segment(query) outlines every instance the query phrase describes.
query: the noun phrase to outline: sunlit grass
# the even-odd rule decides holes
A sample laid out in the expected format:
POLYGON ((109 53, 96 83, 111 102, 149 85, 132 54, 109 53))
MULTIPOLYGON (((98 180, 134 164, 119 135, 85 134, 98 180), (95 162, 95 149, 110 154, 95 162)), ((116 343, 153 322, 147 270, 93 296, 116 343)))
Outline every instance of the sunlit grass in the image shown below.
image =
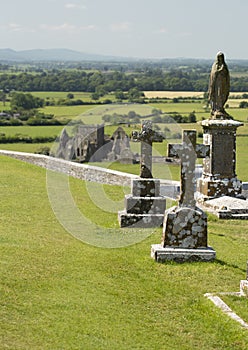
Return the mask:
MULTIPOLYGON (((161 229, 151 230, 151 236, 143 241, 129 247, 116 249, 97 248, 86 244, 74 238, 60 225, 51 209, 46 192, 46 170, 16 160, 0 157, 1 214, 0 219, 1 234, 0 238, 1 260, 1 325, 0 329, 2 349, 124 349, 187 349, 220 350, 233 349, 246 350, 248 341, 248 333, 235 322, 225 315, 203 296, 206 292, 237 291, 240 279, 244 279, 248 246, 248 228, 246 223, 241 221, 222 221, 209 217, 209 244, 217 250, 217 260, 213 263, 157 264, 150 257, 150 244, 159 243, 162 234, 161 229)), ((72 178, 70 182, 72 195, 81 211, 100 225, 117 223, 117 214, 105 212, 96 208, 95 203, 90 202, 84 182, 72 178)), ((104 190, 107 196, 114 201, 124 196, 123 188, 105 186, 104 190)), ((247 313, 241 310, 248 305, 243 302, 240 306, 232 304, 234 311, 241 312, 243 317, 247 318, 247 313)))

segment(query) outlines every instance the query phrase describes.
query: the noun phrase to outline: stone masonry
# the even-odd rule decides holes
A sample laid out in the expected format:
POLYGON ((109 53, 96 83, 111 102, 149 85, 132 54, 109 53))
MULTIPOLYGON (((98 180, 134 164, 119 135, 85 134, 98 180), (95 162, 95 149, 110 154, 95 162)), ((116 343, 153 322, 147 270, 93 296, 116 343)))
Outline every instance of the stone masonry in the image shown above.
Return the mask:
POLYGON ((203 174, 198 183, 198 190, 202 195, 206 199, 214 198, 224 196, 229 196, 236 197, 242 193, 242 182, 237 178, 236 171, 236 129, 244 124, 230 119, 225 120, 213 119, 202 121, 202 125, 204 133, 203 138, 204 144, 210 146, 210 151, 209 156, 204 159, 203 166, 203 174))
POLYGON ((196 144, 196 131, 192 130, 183 130, 183 143, 180 145, 168 145, 168 150, 169 156, 178 156, 181 160, 181 193, 179 201, 179 205, 166 210, 163 225, 163 229, 162 244, 156 244, 151 246, 151 255, 156 261, 161 262, 172 260, 179 262, 190 261, 209 261, 215 259, 215 252, 212 248, 208 247, 207 236, 207 217, 204 211, 197 207, 194 196, 195 180, 195 163, 197 156, 207 156, 209 148, 196 144))
POLYGON ((134 132, 133 139, 141 142, 141 170, 139 179, 133 179, 131 187, 132 193, 125 196, 125 210, 118 212, 118 218, 120 227, 158 227, 162 225, 166 203, 165 198, 159 195, 160 191, 160 181, 152 178, 152 144, 154 140, 162 142, 162 139, 157 137, 152 128, 152 124, 149 120, 142 123, 142 129, 140 133, 134 132))

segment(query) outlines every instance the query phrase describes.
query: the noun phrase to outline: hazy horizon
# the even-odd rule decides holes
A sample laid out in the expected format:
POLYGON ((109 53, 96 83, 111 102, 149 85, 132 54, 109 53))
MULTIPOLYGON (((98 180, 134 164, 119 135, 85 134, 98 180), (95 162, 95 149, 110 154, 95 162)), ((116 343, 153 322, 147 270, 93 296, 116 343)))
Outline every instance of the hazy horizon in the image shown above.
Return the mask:
POLYGON ((200 2, 196 0, 156 0, 146 3, 140 0, 127 0, 123 1, 113 0, 45 0, 41 1, 25 0, 9 0, 2 4, 0 31, 1 35, 0 49, 9 48, 15 50, 50 49, 63 48, 91 54, 120 57, 130 57, 146 59, 155 58, 181 58, 214 59, 218 51, 223 51, 227 59, 248 59, 248 49, 246 45, 246 32, 244 28, 248 11, 248 2, 244 0, 236 0, 235 4, 230 0, 210 0, 206 2, 200 2))

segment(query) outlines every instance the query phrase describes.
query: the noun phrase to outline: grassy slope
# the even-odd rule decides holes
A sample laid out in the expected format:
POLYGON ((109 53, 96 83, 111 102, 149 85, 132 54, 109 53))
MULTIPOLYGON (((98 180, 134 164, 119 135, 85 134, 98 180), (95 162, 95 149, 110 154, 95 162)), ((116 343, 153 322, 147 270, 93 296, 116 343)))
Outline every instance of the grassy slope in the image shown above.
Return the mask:
MULTIPOLYGON (((209 220, 209 243, 216 249, 218 260, 214 263, 173 264, 157 265, 149 256, 151 244, 160 242, 161 229, 157 229, 153 235, 141 243, 122 249, 102 249, 87 245, 69 235, 57 221, 49 205, 46 190, 45 170, 11 159, 1 157, 0 177, 1 195, 1 283, 2 287, 1 310, 1 349, 157 349, 224 349, 247 349, 248 333, 217 309, 202 295, 206 292, 229 291, 238 291, 239 281, 244 278, 248 245, 248 228, 246 222, 209 220)), ((72 179, 71 184, 72 192, 75 198, 82 192, 82 197, 77 204, 83 209, 87 200, 82 189, 82 181, 72 179)), ((247 299, 242 299, 243 316, 248 322, 247 299)), ((95 216, 94 206, 87 202, 88 211, 95 216)), ((118 190, 110 196, 120 196, 118 190)), ((105 213, 107 221, 109 215, 105 213)))

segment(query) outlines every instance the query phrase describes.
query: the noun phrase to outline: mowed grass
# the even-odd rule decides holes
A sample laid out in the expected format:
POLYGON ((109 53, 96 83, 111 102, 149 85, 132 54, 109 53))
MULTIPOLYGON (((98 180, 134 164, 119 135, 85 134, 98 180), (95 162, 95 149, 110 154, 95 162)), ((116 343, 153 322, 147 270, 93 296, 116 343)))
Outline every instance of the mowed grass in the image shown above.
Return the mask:
MULTIPOLYGON (((161 241, 161 229, 151 230, 151 236, 139 243, 125 248, 114 249, 100 248, 85 244, 69 235, 57 221, 50 207, 46 191, 46 170, 5 157, 0 157, 1 213, 0 219, 1 231, 1 349, 124 349, 178 349, 182 350, 201 349, 206 350, 247 349, 248 331, 241 328, 239 324, 229 318, 204 297, 205 292, 227 292, 238 291, 240 279, 244 279, 246 266, 248 243, 248 228, 246 223, 241 221, 219 221, 214 218, 209 217, 209 244, 217 250, 217 260, 213 263, 157 264, 150 257, 150 245, 161 241)), ((117 214, 112 213, 109 221, 109 213, 99 209, 90 200, 82 181, 71 178, 71 193, 81 211, 90 218, 96 220, 100 214, 100 226, 107 222, 112 226, 117 224, 117 214)), ((108 185, 105 189, 114 202, 124 195, 122 188, 107 189, 108 185)), ((242 299, 236 311, 247 310, 247 299, 242 299)), ((247 312, 243 312, 243 316, 247 322, 247 312)))
POLYGON ((35 91, 30 93, 35 96, 49 101, 49 100, 53 100, 57 101, 60 99, 67 99, 67 95, 69 94, 73 94, 74 98, 72 99, 81 99, 84 101, 91 101, 91 93, 77 92, 69 92, 47 91, 43 91, 37 92, 35 91))
POLYGON ((25 135, 32 137, 37 137, 39 136, 48 137, 58 136, 63 128, 64 127, 59 125, 57 126, 0 126, 0 133, 2 133, 6 135, 7 136, 14 136, 18 134, 25 135))
POLYGON ((53 144, 54 143, 31 143, 33 144, 27 143, 9 143, 7 144, 0 144, 0 149, 3 150, 15 151, 22 152, 31 153, 35 153, 41 149, 42 148, 47 147, 51 148, 53 144))
POLYGON ((51 114, 55 116, 58 120, 61 119, 74 119, 74 118, 79 116, 85 112, 92 108, 92 106, 90 105, 83 105, 81 106, 47 106, 39 109, 39 111, 44 113, 47 114, 51 114))

